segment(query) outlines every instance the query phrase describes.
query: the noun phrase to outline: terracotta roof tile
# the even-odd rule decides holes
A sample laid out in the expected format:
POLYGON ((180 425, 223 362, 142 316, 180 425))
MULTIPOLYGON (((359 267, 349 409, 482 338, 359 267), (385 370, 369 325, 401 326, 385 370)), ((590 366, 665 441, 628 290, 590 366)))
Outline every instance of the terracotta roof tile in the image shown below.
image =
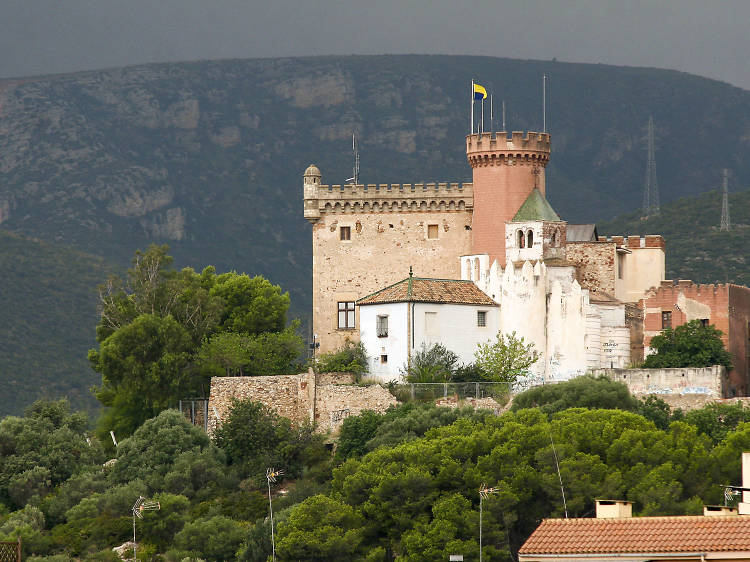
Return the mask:
POLYGON ((358 305, 364 305, 403 302, 419 302, 457 304, 467 304, 493 306, 497 306, 496 302, 479 289, 472 281, 459 280, 434 279, 410 277, 356 301, 358 305))
POLYGON ((520 549, 519 554, 530 556, 537 554, 603 554, 630 553, 705 552, 750 551, 750 517, 736 516, 677 516, 673 517, 644 517, 613 519, 545 519, 520 549))

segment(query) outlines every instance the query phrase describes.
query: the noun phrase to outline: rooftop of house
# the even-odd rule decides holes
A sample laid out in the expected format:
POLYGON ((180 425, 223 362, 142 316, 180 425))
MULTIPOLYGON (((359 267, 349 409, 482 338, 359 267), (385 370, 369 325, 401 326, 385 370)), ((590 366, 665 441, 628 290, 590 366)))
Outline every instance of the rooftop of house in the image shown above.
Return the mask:
POLYGON ((367 296, 357 301, 357 305, 366 305, 403 302, 419 302, 441 304, 460 304, 494 306, 498 306, 496 302, 484 293, 471 280, 460 280, 419 278, 410 276, 402 280, 367 296))
POLYGON ((604 554, 608 555, 674 553, 701 553, 739 551, 750 551, 750 517, 740 516, 673 516, 661 517, 552 519, 545 519, 528 539, 519 551, 519 555, 532 558, 536 555, 574 555, 582 557, 604 554))
POLYGON ((541 221, 556 222, 561 222, 562 220, 557 214, 543 195, 538 188, 534 188, 516 213, 511 222, 541 221))

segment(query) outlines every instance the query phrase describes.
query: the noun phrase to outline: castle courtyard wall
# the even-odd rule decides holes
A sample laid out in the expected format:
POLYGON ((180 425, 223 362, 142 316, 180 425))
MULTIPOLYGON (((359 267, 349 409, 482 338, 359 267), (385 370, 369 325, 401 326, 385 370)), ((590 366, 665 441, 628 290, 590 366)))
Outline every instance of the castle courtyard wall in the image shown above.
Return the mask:
POLYGON ((612 242, 567 242, 566 249, 566 260, 576 266, 576 279, 582 288, 598 292, 604 292, 612 296, 615 296, 615 274, 616 244, 612 242))

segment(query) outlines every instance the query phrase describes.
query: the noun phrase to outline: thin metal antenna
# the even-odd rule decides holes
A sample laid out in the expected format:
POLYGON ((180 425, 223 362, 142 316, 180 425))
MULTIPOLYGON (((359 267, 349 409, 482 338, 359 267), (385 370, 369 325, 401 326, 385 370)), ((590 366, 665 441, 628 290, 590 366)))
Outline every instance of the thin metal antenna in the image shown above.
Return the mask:
POLYGON ((503 99, 502 104, 502 131, 506 132, 506 109, 505 102, 503 99))
POLYGON ((479 558, 480 562, 482 561, 482 530, 483 508, 483 500, 487 498, 489 495, 497 492, 499 488, 491 487, 487 488, 485 484, 482 484, 479 489, 480 501, 480 511, 479 534, 479 558))
POLYGON ((354 131, 352 134, 352 146, 354 163, 353 166, 353 177, 345 179, 346 182, 352 182, 355 186, 358 185, 360 164, 358 148, 357 149, 356 135, 354 131))
POLYGON ((271 484, 276 482, 277 477, 281 476, 285 473, 282 469, 276 470, 272 468, 268 468, 266 474, 268 485, 269 510, 270 512, 271 535, 272 545, 272 560, 275 562, 275 543, 274 530, 273 513, 271 497, 271 484))
POLYGON ((650 115, 648 125, 648 133, 647 148, 648 152, 646 174, 644 189, 643 210, 642 215, 644 218, 648 216, 659 212, 659 196, 656 172, 655 155, 654 130, 653 118, 650 115))
POLYGON ((720 227, 720 231, 730 231, 730 220, 728 196, 728 177, 729 171, 725 168, 723 171, 722 203, 722 210, 720 227))
POLYGON ((547 132, 546 117, 546 83, 547 79, 546 74, 543 74, 543 132, 547 132))
POLYGON ((552 446, 554 456, 558 475, 559 479, 562 497, 564 508, 565 517, 567 520, 568 516, 567 507, 565 495, 564 488, 561 476, 560 468, 555 446, 552 436, 551 429, 548 428, 549 435, 552 446))
POLYGON ((494 95, 490 94, 490 131, 492 132, 494 131, 493 112, 493 96, 494 95))

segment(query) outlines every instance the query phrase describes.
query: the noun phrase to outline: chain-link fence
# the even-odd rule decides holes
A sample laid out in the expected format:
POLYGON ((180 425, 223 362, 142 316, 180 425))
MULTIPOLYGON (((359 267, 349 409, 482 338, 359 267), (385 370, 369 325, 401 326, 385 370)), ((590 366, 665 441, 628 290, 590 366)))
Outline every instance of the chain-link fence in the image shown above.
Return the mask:
POLYGON ((0 542, 0 562, 21 562, 21 540, 19 536, 18 541, 12 541, 0 542))
POLYGON ((178 407, 179 411, 194 425, 201 427, 206 431, 208 426, 208 410, 209 398, 189 398, 187 399, 179 400, 178 407))
POLYGON ((486 382, 454 382, 452 383, 406 383, 394 385, 391 389, 392 394, 401 402, 415 401, 420 402, 429 402, 442 399, 460 401, 485 399, 490 398, 501 404, 505 404, 510 398, 511 388, 508 383, 486 382))

